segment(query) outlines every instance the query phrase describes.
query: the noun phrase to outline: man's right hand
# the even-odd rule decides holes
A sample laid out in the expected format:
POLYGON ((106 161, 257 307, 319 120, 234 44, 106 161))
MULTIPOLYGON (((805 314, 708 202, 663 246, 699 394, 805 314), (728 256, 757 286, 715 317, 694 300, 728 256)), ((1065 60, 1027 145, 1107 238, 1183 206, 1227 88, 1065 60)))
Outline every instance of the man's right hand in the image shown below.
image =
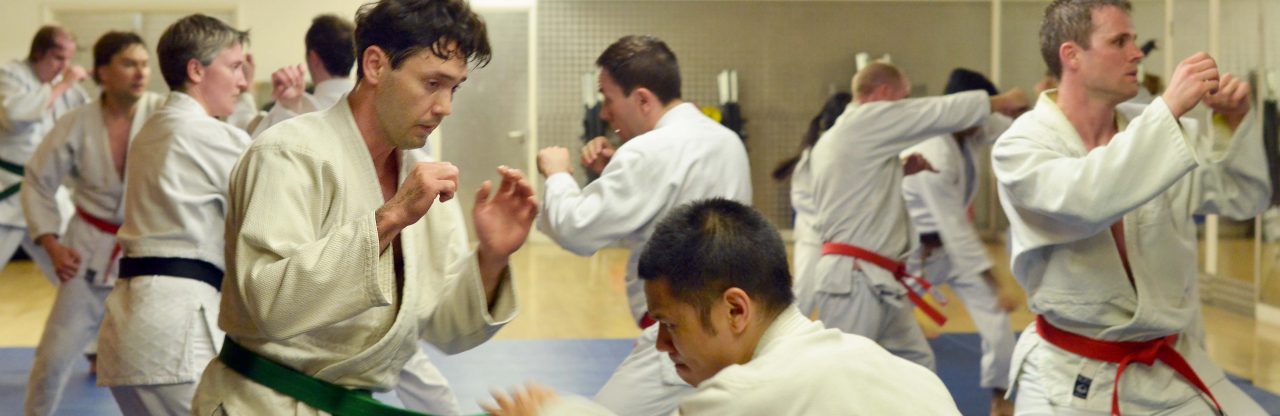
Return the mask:
POLYGON ((457 167, 447 162, 418 162, 411 171, 400 186, 395 195, 376 211, 377 223, 381 247, 385 248, 403 228, 415 223, 423 217, 438 198, 442 202, 452 199, 456 191, 459 171, 457 167))
POLYGON ((1019 87, 1015 88, 990 98, 992 113, 1000 113, 1015 118, 1030 108, 1030 102, 1026 96, 1025 92, 1019 87))
POLYGON ((88 75, 86 69, 76 64, 69 64, 63 71, 60 83, 69 86, 74 85, 85 79, 88 75))
POLYGON ((46 234, 37 239, 39 245, 41 245, 50 257, 54 266, 56 275, 61 282, 66 282, 74 278, 79 269, 81 261, 81 256, 75 249, 61 244, 57 237, 51 234, 46 234))
POLYGON ((1219 83, 1219 73, 1215 60, 1202 51, 1184 60, 1178 64, 1162 97, 1175 118, 1180 117, 1191 110, 1208 95, 1218 89, 1219 83))
POLYGON ((273 89, 272 94, 278 105, 282 105, 287 109, 295 113, 301 112, 301 103, 302 97, 305 91, 305 73, 301 65, 294 65, 281 68, 272 74, 272 85, 273 89))
POLYGON ((603 136, 598 136, 591 140, 582 148, 581 155, 581 164, 587 169, 596 175, 600 175, 614 154, 615 150, 607 138, 603 136))

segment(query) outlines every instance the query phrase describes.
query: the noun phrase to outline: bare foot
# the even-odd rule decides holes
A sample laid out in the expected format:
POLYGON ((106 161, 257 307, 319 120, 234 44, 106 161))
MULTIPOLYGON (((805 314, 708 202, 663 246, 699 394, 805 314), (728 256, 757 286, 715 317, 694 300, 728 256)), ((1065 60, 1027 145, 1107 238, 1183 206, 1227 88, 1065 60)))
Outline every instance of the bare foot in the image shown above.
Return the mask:
POLYGON ((1014 413, 1014 406, 1012 402, 1004 398, 1006 391, 1002 389, 994 389, 992 399, 990 416, 1012 416, 1014 413))

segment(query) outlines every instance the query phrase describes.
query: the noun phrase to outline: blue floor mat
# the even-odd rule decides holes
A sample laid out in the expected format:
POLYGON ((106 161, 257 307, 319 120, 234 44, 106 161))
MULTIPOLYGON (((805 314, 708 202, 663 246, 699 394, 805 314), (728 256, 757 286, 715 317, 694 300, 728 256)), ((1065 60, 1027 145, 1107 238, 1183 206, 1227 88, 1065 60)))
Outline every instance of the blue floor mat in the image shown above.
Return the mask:
MULTIPOLYGON (((429 347, 427 351, 432 360, 449 380, 465 412, 478 412, 477 401, 489 399, 492 388, 509 388, 533 380, 564 393, 590 397, 602 386, 613 370, 628 354, 634 343, 630 340, 501 340, 490 342, 462 354, 447 356, 429 347)), ((937 356, 939 376, 950 390, 964 415, 987 415, 989 410, 990 393, 979 388, 979 337, 975 334, 946 334, 931 342, 937 356)), ((64 394, 57 415, 120 415, 107 389, 95 386, 93 378, 87 374, 88 364, 80 358, 64 394)), ((34 352, 32 348, 0 348, 0 415, 21 414, 27 378, 34 352)), ((1265 409, 1280 409, 1280 397, 1258 389, 1247 381, 1236 377, 1230 378, 1265 409)), ((377 394, 378 398, 390 403, 400 404, 393 394, 377 394)))

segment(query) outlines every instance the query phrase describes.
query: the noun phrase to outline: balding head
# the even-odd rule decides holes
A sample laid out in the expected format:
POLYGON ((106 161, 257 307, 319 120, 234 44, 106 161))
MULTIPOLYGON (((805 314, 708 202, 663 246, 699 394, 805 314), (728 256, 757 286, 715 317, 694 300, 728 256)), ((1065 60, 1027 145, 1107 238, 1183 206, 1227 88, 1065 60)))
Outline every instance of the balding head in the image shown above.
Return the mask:
POLYGON ((852 87, 855 94, 855 100, 859 103, 864 103, 878 101, 896 101, 907 97, 910 91, 908 78, 900 69, 891 64, 883 62, 872 62, 857 73, 853 78, 852 87))

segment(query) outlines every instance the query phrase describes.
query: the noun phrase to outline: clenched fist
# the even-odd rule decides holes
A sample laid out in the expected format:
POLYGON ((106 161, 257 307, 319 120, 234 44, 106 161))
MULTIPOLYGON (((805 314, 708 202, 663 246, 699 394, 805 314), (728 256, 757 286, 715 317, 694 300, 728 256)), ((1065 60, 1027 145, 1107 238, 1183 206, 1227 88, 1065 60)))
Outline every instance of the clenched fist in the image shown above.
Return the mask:
POLYGON ((1219 72, 1215 61, 1206 53, 1200 52, 1179 63, 1172 76, 1169 84, 1162 96, 1165 103, 1169 108, 1175 118, 1180 117, 1192 109, 1212 92, 1217 92, 1219 85, 1219 72))
POLYGON ((560 173, 572 173, 572 167, 570 160, 569 152, 566 148, 558 146, 552 146, 539 151, 537 155, 537 160, 539 172, 545 177, 560 173))
POLYGON ((582 148, 581 155, 581 164, 587 169, 596 175, 600 175, 612 157, 615 150, 606 137, 598 136, 591 140, 582 148))

